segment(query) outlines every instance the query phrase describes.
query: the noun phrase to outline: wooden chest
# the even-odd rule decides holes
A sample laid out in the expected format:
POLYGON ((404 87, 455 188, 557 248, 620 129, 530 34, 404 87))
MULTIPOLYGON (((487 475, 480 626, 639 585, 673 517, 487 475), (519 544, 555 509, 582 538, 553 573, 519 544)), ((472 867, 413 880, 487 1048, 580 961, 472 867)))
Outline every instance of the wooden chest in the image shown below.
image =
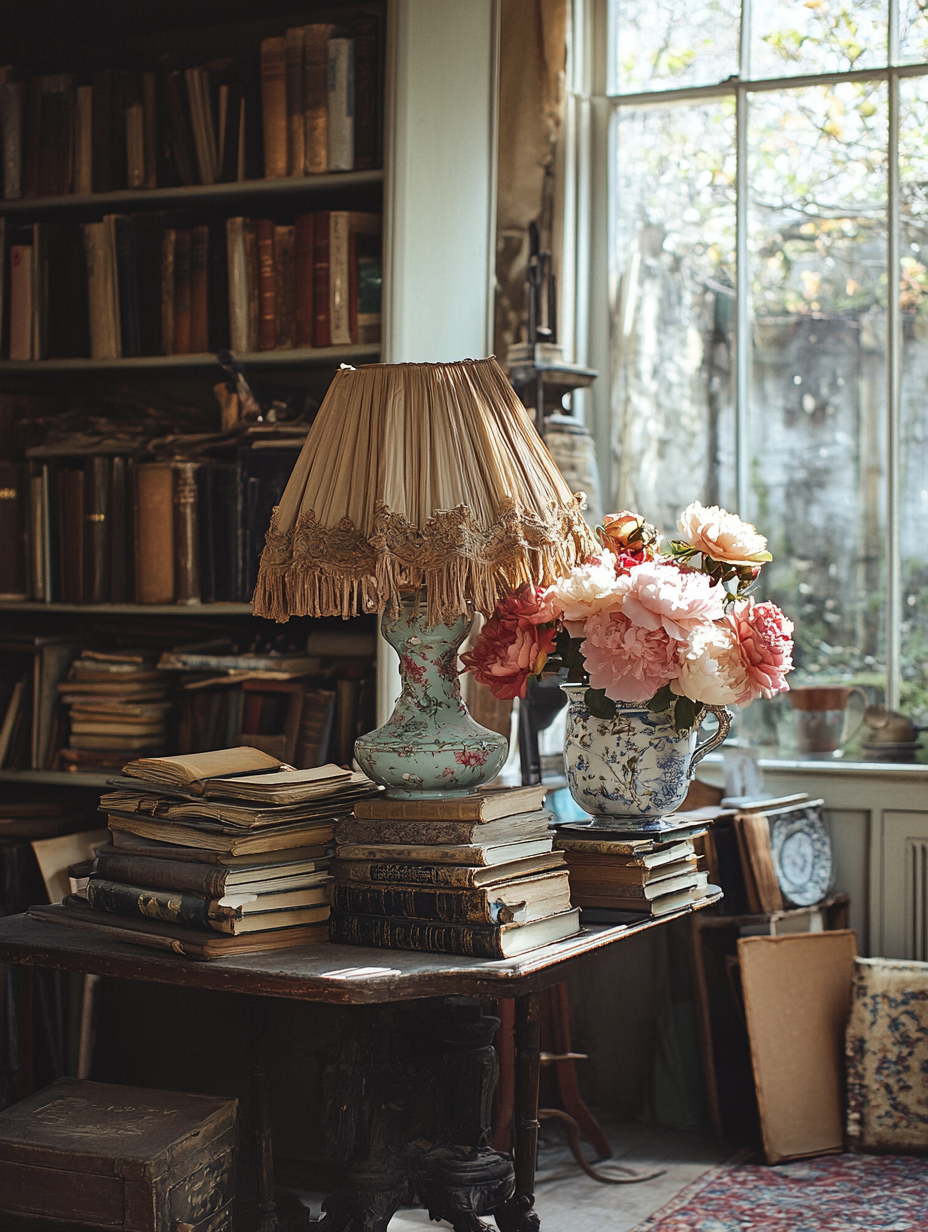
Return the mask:
MULTIPOLYGON (((0 1215, 25 1217, 23 1225, 40 1227, 43 1219, 137 1232, 187 1232, 188 1227, 213 1232, 231 1225, 237 1100, 63 1079, 0 1113, 0 1215)), ((0 1227, 10 1222, 0 1217, 0 1227)))

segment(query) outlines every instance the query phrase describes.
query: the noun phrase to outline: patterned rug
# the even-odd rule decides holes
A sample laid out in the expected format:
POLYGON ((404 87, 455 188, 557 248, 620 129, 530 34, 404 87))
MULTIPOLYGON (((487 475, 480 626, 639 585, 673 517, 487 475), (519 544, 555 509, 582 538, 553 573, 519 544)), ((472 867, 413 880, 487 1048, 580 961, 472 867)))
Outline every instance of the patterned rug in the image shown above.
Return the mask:
POLYGON ((844 1154, 780 1165, 774 1167, 730 1162, 709 1171, 636 1228, 632 1232, 924 1232, 928 1227, 928 1159, 900 1156, 877 1156, 844 1154))

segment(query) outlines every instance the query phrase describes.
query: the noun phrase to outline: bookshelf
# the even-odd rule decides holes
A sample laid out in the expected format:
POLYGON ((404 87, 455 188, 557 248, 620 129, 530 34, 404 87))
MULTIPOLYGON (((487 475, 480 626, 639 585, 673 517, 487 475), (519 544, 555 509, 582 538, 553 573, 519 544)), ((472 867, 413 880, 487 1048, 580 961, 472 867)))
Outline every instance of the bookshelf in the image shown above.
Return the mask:
MULTIPOLYGON (((78 225, 112 212, 190 210, 197 220, 243 213, 291 220, 298 213, 330 209, 375 210, 383 215, 383 331, 381 343, 242 352, 234 355, 252 384, 304 389, 320 399, 331 375, 341 363, 441 361, 488 354, 492 303, 497 7, 493 0, 471 0, 464 13, 456 0, 388 0, 384 3, 294 6, 245 0, 219 5, 209 0, 191 0, 187 5, 159 5, 176 30, 162 29, 155 40, 161 48, 199 22, 190 58, 207 59, 204 31, 243 23, 250 39, 281 33, 291 23, 338 19, 362 7, 386 13, 384 140, 384 168, 309 176, 1 201, 0 216, 10 229, 35 221, 78 225)), ((0 360, 0 395, 71 391, 82 397, 182 397, 201 407, 212 404, 212 386, 224 376, 212 354, 202 352, 103 359, 0 360)), ((0 602, 0 633, 31 627, 71 631, 75 618, 98 619, 127 631, 154 618, 208 625, 211 618, 257 627, 248 603, 161 604, 48 602, 29 600, 0 602)), ((22 792, 48 786, 101 787, 107 775, 4 767, 0 779, 22 792)), ((378 654, 378 723, 391 711, 397 676, 389 657, 378 654)), ((124 36, 133 24, 123 5, 100 0, 91 16, 86 37, 117 12, 124 36)), ((69 68, 59 42, 49 71, 69 68)), ((148 8, 138 18, 139 28, 156 20, 148 8)), ((116 40, 100 37, 114 63, 116 40)))

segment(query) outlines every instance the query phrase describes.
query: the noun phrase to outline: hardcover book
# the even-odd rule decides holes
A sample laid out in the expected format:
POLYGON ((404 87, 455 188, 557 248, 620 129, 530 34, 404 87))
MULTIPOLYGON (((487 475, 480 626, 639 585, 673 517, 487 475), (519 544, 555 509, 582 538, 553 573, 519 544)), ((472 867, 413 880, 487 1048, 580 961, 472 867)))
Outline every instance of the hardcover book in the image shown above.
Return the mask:
POLYGON ((410 800, 394 799, 384 795, 356 804, 355 815, 361 819, 404 820, 413 821, 456 820, 484 822, 542 809, 547 788, 542 785, 515 787, 485 788, 469 796, 434 800, 410 800))
POLYGON ((437 952, 489 959, 509 958, 570 937, 579 932, 579 911, 572 909, 525 924, 511 924, 499 926, 432 922, 334 912, 330 921, 330 936, 335 943, 437 952))

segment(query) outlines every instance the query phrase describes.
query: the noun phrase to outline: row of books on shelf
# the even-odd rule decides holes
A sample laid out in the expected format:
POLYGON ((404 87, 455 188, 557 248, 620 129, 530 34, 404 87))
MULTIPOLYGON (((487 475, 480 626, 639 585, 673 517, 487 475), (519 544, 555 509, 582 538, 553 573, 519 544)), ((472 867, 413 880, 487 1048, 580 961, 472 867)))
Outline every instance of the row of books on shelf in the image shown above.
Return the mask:
POLYGON ((368 169, 381 165, 382 27, 380 15, 368 12, 345 25, 313 23, 261 41, 252 54, 181 67, 165 55, 148 71, 113 69, 25 76, 14 64, 0 68, 0 130, 3 147, 3 194, 6 200, 196 185, 368 169))
POLYGON ((132 456, 100 454, 31 457, 24 463, 0 462, 0 599, 84 603, 192 604, 249 601, 256 581, 259 560, 274 506, 279 502, 303 442, 298 437, 291 446, 279 443, 233 450, 231 458, 139 462, 132 456))
POLYGON ((100 649, 84 646, 65 636, 7 635, 0 643, 0 766, 13 769, 113 772, 138 755, 163 755, 171 749, 181 753, 242 743, 293 767, 311 768, 330 761, 345 765, 351 760, 355 738, 375 725, 372 660, 359 656, 216 653, 229 648, 221 644, 194 645, 160 653, 150 648, 100 649))
POLYGON ((99 359, 231 351, 239 353, 291 348, 340 346, 380 342, 382 270, 380 214, 341 210, 299 215, 292 224, 241 217, 191 226, 190 215, 160 212, 106 215, 102 221, 70 225, 39 223, 14 228, 0 218, 0 252, 9 256, 7 354, 12 361, 87 357, 99 359))

